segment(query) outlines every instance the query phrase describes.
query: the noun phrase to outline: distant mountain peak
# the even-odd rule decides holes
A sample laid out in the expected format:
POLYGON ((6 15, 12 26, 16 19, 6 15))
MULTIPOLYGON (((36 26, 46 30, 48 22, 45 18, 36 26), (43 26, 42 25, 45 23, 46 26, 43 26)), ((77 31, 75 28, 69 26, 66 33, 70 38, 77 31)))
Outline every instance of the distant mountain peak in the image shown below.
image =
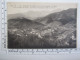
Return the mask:
POLYGON ((58 12, 52 13, 42 18, 35 20, 38 22, 42 23, 43 24, 47 24, 55 22, 53 21, 58 21, 62 23, 63 24, 65 24, 69 22, 70 21, 74 21, 75 20, 76 22, 77 9, 78 8, 69 8, 71 9, 64 10, 60 12, 58 12))

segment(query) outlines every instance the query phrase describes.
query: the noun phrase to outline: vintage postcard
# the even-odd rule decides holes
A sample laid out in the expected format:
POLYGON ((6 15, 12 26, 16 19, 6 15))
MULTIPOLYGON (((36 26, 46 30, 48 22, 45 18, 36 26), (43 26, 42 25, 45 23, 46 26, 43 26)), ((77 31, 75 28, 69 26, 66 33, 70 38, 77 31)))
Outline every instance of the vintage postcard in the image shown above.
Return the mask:
POLYGON ((8 26, 7 33, 8 31, 7 35, 8 39, 7 37, 7 48, 12 49, 27 49, 34 48, 32 49, 39 48, 39 49, 46 48, 52 48, 50 49, 55 48, 76 48, 77 46, 77 3, 46 3, 42 2, 44 3, 36 2, 8 2, 7 5, 7 24, 8 22, 7 28, 8 26))

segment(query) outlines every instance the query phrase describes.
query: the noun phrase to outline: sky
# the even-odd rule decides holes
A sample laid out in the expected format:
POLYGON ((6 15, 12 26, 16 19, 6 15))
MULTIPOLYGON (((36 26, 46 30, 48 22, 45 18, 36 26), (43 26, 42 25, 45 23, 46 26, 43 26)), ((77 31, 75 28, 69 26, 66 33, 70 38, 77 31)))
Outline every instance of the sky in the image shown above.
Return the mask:
POLYGON ((8 15, 13 14, 19 14, 17 15, 21 14, 25 15, 24 16, 29 18, 34 19, 38 17, 43 17, 51 13, 57 12, 71 8, 77 8, 77 4, 75 3, 45 3, 33 2, 35 3, 31 2, 8 2, 7 5, 7 14, 10 14, 8 15))

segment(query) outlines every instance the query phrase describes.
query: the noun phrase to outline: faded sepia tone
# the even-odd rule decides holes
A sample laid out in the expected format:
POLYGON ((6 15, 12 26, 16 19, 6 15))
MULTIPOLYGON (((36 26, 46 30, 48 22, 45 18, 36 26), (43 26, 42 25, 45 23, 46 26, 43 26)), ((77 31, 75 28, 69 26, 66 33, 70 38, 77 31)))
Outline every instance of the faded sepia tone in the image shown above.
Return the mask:
POLYGON ((29 2, 8 2, 7 5, 7 13, 8 29, 8 48, 76 48, 76 42, 77 40, 76 35, 77 19, 77 4, 75 3, 45 3, 33 2, 35 3, 29 2))

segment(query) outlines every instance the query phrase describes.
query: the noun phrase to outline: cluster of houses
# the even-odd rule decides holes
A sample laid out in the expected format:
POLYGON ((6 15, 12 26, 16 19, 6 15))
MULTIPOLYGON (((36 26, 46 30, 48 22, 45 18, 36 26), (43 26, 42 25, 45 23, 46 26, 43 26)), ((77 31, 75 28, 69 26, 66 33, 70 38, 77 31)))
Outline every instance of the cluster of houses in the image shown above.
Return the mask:
POLYGON ((18 36, 26 36, 27 38, 28 34, 32 34, 36 35, 40 38, 43 38, 44 35, 50 33, 55 31, 51 29, 49 29, 51 28, 40 31, 35 29, 32 29, 28 30, 30 29, 25 30, 27 29, 22 30, 18 29, 14 28, 16 29, 9 29, 9 32, 12 34, 14 34, 18 36))

